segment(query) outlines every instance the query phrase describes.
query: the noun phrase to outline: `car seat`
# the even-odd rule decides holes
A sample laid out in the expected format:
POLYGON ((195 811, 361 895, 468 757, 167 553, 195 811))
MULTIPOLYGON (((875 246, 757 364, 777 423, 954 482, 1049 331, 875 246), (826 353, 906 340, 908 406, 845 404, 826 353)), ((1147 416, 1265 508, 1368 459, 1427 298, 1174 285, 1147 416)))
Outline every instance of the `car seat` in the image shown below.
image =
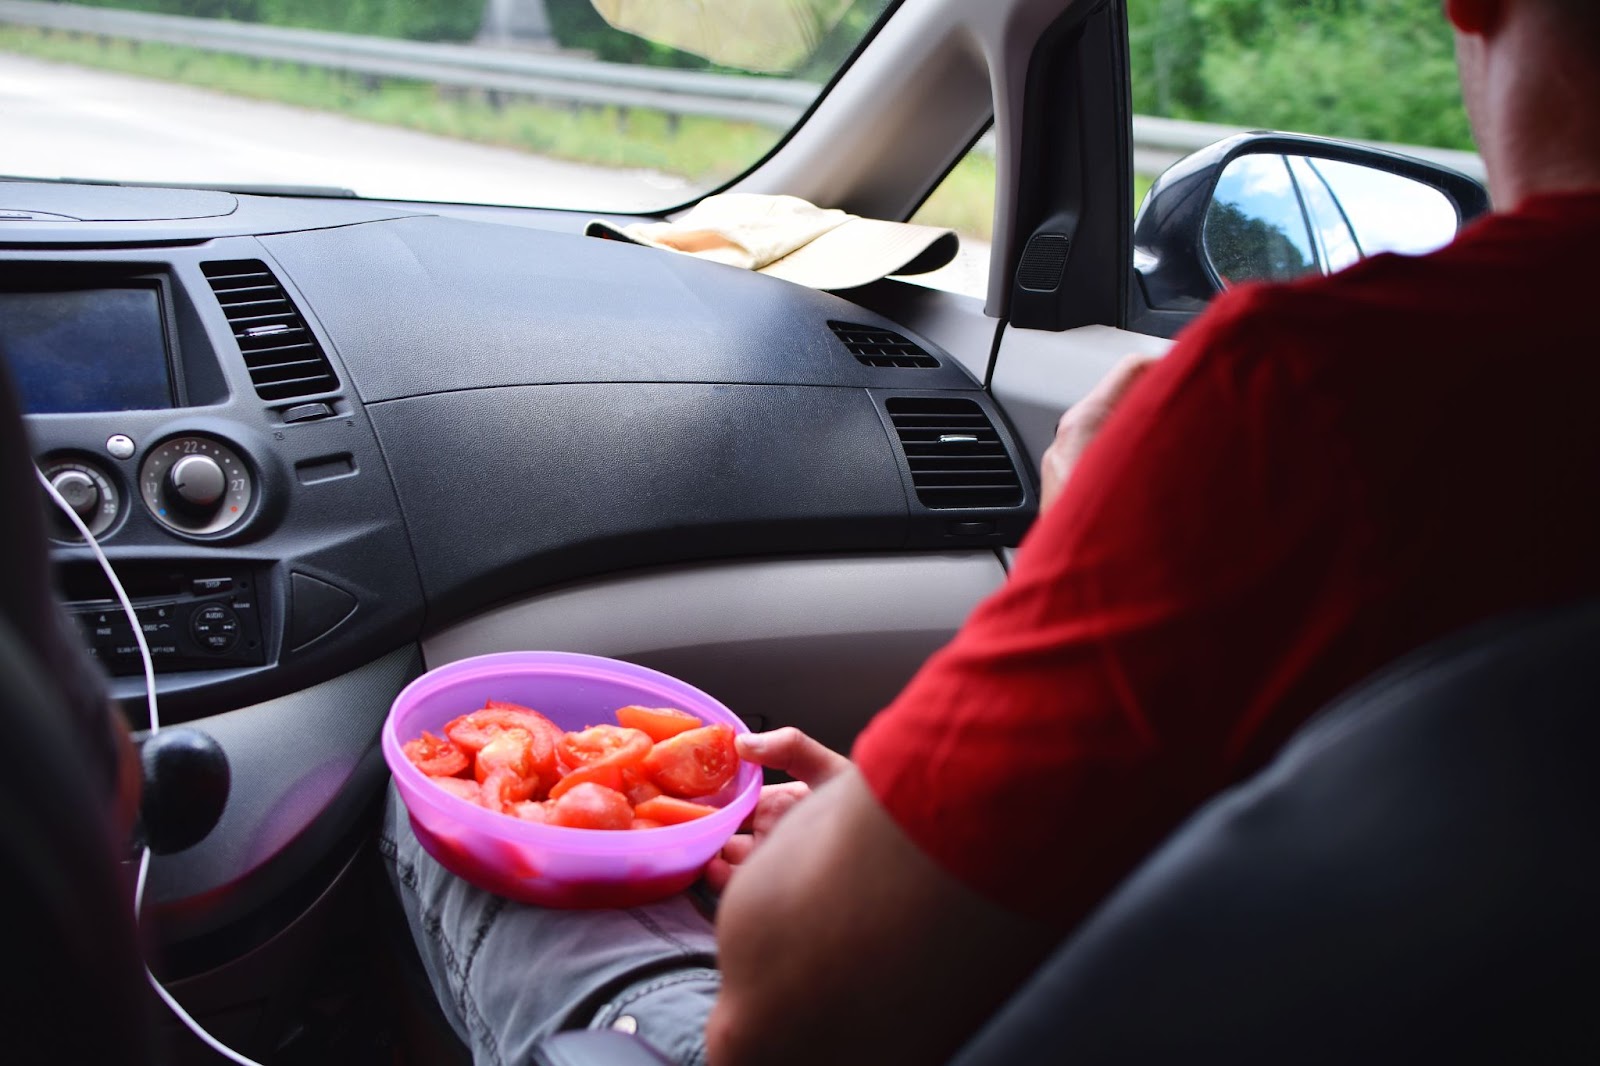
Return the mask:
POLYGON ((0 491, 7 502, 0 515, 0 734, 5 740, 5 765, 0 771, 0 911, 6 930, 0 961, 0 1002, 5 1020, 4 1057, 9 1062, 111 1062, 137 1064, 151 1061, 151 1034, 133 917, 131 876, 120 871, 114 856, 127 842, 115 840, 107 788, 109 750, 88 753, 74 717, 103 716, 105 698, 83 652, 69 641, 49 587, 44 534, 29 447, 6 374, 0 367, 0 491))

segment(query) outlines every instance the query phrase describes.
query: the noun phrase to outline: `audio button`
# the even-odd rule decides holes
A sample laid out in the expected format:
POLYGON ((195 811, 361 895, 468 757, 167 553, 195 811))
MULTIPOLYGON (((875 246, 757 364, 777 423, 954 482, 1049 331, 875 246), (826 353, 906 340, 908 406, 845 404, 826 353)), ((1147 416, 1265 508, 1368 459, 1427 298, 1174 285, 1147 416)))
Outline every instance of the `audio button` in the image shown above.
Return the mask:
POLYGON ((190 627, 191 634, 198 645, 205 651, 221 654, 231 651, 240 639, 241 629, 239 618, 232 609, 221 604, 209 604, 196 611, 191 620, 190 627))

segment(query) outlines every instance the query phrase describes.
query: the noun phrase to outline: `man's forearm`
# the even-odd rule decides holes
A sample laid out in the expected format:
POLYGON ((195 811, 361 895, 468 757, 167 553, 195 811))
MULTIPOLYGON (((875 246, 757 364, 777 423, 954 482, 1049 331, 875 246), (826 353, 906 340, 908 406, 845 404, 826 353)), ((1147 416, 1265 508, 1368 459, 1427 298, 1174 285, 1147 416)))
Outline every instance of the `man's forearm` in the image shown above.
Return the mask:
POLYGON ((720 907, 717 932, 724 987, 707 1029, 712 1066, 794 1062, 875 1063, 938 1061, 953 1051, 1031 970, 1050 945, 1050 935, 974 895, 927 859, 885 813, 853 769, 823 787, 788 816, 734 879, 720 907))

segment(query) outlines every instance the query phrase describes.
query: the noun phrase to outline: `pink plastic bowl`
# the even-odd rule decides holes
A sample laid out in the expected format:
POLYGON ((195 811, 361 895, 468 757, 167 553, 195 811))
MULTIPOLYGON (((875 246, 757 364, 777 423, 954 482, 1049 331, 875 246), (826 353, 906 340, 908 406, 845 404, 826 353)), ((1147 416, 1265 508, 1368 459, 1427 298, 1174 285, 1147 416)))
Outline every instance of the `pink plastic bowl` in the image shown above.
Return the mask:
POLYGON ((688 887, 754 808, 761 785, 760 768, 742 761, 734 781, 718 795, 699 800, 722 808, 717 813, 680 825, 633 831, 598 831, 533 824, 491 812, 443 791, 405 758, 400 745, 428 730, 438 734, 447 721, 481 707, 491 698, 519 703, 542 712, 566 731, 615 721, 614 711, 623 705, 672 706, 743 733, 749 730, 727 707, 698 689, 660 672, 621 661, 575 653, 515 652, 481 656, 447 664, 416 679, 397 696, 382 731, 382 750, 420 843, 443 866, 480 888, 523 902, 558 908, 626 907, 662 898, 688 887))

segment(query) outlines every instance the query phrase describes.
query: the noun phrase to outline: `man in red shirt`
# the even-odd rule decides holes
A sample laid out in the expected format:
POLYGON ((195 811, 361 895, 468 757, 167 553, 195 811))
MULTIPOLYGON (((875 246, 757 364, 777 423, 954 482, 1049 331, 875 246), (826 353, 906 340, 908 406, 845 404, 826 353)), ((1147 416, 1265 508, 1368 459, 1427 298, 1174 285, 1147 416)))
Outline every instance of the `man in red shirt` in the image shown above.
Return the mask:
POLYGON ((1429 258, 1377 257, 1335 277, 1229 292, 1156 364, 1130 363, 1066 417, 1043 467, 1043 515, 1021 548, 1010 580, 862 734, 849 761, 790 728, 740 739, 742 756, 792 774, 801 783, 766 789, 750 835, 734 837, 707 875, 724 893, 714 933, 685 898, 623 912, 553 912, 507 905, 457 880, 422 854, 395 799, 382 845, 442 1004, 481 1062, 526 1061, 528 1048, 557 1026, 628 1028, 683 1064, 943 1062, 1134 865, 1206 799, 1260 767, 1308 716, 1378 668, 1426 642, 1496 614, 1600 593, 1600 509, 1592 501, 1600 465, 1600 363, 1589 306, 1600 227, 1600 12, 1593 0, 1443 0, 1458 37, 1464 89, 1499 211, 1429 258))
POLYGON ((1262 765, 1306 718, 1363 677, 1427 641, 1500 613, 1600 593, 1600 510, 1593 498, 1600 467, 1600 331, 1591 315, 1600 219, 1600 8, 1590 0, 1444 0, 1458 37, 1464 89, 1499 211, 1440 253, 1421 259, 1380 256, 1332 278, 1229 292, 1155 365, 1132 364, 1066 423, 1045 465, 1046 497, 1058 494, 1022 547, 1010 580, 863 733, 849 762, 790 730, 747 739, 743 754, 820 787, 774 794, 752 838, 737 840, 713 874, 728 884, 716 926, 723 986, 706 1031, 711 1063, 941 1062, 1003 1001, 1050 947, 1197 805, 1262 765))

